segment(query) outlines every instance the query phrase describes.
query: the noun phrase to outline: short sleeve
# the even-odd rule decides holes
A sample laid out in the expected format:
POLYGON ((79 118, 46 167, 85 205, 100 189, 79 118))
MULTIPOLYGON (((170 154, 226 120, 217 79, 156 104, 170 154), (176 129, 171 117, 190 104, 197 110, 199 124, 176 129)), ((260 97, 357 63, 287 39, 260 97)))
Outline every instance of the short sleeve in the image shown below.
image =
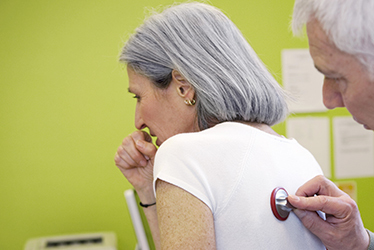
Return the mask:
POLYGON ((156 180, 159 179, 181 188, 195 196, 203 202, 212 210, 212 204, 214 203, 214 199, 208 179, 206 169, 200 166, 209 164, 204 164, 204 158, 201 151, 199 153, 199 147, 195 147, 191 145, 191 138, 187 139, 185 134, 181 134, 170 138, 161 145, 157 152, 155 160, 154 171, 154 191, 156 194, 156 180))

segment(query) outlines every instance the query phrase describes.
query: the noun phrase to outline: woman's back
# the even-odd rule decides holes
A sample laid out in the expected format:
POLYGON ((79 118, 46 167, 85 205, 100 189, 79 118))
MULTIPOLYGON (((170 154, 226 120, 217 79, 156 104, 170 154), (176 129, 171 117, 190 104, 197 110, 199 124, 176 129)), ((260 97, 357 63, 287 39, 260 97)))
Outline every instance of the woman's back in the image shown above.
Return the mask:
POLYGON ((292 212, 286 221, 278 221, 272 213, 270 205, 270 194, 275 187, 282 186, 292 195, 300 185, 313 177, 322 173, 318 164, 310 153, 299 145, 296 141, 274 136, 244 124, 233 122, 227 122, 197 133, 180 134, 169 139, 160 147, 156 156, 154 174, 156 180, 158 178, 175 185, 189 192, 205 203, 213 212, 217 249, 325 249, 321 242, 305 228, 296 216, 292 212))

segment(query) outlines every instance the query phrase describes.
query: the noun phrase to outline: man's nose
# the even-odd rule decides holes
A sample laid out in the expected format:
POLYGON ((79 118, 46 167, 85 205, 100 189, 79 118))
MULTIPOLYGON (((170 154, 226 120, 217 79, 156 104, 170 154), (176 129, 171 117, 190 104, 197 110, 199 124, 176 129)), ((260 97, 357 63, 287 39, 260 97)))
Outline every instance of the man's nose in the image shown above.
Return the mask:
POLYGON ((345 107, 344 103, 339 87, 339 83, 337 83, 335 79, 331 79, 325 77, 323 87, 323 102, 325 106, 329 109, 333 109, 337 107, 345 107))

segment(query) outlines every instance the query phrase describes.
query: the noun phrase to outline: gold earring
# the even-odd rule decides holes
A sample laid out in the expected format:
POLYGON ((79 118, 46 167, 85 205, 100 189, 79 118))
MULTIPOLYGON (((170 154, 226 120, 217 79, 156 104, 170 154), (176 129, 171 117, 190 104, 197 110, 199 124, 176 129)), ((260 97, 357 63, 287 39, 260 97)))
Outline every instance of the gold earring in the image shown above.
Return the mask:
POLYGON ((195 99, 191 99, 193 100, 184 100, 185 104, 189 106, 193 106, 196 102, 195 99))

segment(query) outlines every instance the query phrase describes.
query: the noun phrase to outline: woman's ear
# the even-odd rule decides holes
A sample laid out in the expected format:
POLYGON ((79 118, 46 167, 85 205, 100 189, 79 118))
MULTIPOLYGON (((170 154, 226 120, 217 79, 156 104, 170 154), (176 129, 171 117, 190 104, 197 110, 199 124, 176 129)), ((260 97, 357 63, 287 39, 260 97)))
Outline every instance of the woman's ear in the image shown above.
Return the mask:
POLYGON ((195 94, 194 88, 180 72, 176 70, 173 70, 172 73, 172 81, 175 85, 174 87, 176 88, 179 95, 185 99, 186 99, 190 100, 194 98, 195 94))

